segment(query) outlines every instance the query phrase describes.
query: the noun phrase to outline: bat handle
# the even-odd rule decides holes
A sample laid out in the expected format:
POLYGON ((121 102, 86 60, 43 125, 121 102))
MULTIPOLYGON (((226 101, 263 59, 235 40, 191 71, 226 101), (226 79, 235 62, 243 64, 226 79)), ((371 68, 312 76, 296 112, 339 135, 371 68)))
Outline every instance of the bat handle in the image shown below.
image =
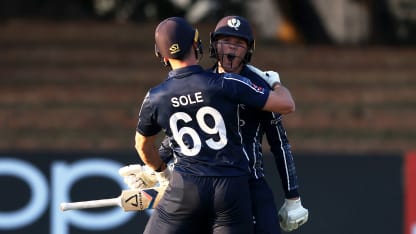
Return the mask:
POLYGON ((121 206, 121 201, 120 196, 116 198, 104 199, 87 201, 75 202, 65 203, 61 203, 60 206, 61 211, 73 210, 80 209, 84 209, 95 208, 113 206, 121 206))

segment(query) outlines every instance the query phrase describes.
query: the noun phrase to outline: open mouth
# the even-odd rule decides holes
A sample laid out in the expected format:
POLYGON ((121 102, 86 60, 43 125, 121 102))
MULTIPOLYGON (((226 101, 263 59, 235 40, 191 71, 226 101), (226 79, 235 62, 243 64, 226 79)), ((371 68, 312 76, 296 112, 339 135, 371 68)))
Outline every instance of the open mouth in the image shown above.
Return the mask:
POLYGON ((227 54, 223 57, 225 57, 223 63, 225 64, 223 65, 227 65, 231 67, 232 67, 234 59, 236 58, 236 56, 231 54, 227 54))
POLYGON ((227 54, 226 56, 229 61, 232 62, 236 56, 231 54, 227 54))

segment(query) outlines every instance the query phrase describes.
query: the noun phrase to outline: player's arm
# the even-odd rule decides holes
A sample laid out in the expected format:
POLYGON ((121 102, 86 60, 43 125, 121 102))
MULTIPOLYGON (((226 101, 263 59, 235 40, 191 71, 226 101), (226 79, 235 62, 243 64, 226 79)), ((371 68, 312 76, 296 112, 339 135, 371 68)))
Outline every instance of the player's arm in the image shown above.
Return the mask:
POLYGON ((158 150, 156 146, 156 141, 157 135, 145 136, 136 131, 135 140, 135 146, 138 153, 143 162, 151 169, 155 172, 157 178, 160 186, 164 186, 166 187, 169 183, 170 175, 171 171, 167 168, 167 164, 161 159, 158 150))
POLYGON ((297 182, 297 178, 294 161, 284 127, 281 120, 281 116, 273 113, 269 113, 267 118, 262 120, 262 125, 275 160, 277 168, 285 195, 285 199, 283 204, 279 211, 279 221, 281 228, 285 231, 291 231, 296 229, 308 221, 309 211, 302 206, 301 199, 297 190, 298 186, 297 182))
POLYGON ((161 131, 161 127, 157 123, 155 119, 155 109, 151 102, 152 96, 152 92, 153 91, 149 90, 144 99, 141 106, 139 113, 139 120, 136 127, 135 138, 135 148, 139 156, 146 165, 151 169, 155 171, 160 171, 166 168, 166 164, 162 160, 159 155, 157 150, 156 145, 157 134, 161 131))
POLYGON ((282 187, 286 198, 294 198, 299 197, 298 188, 297 177, 295 165, 290 145, 283 124, 281 115, 274 113, 269 112, 263 116, 266 116, 262 121, 262 125, 269 145, 275 161, 276 168, 280 176, 281 182, 282 187))
POLYGON ((296 229, 308 221, 309 211, 303 207, 298 191, 297 175, 296 172, 295 165, 289 142, 280 115, 273 113, 268 113, 269 118, 262 122, 263 128, 265 132, 267 140, 271 148, 271 151, 274 157, 276 166, 280 177, 283 190, 285 194, 285 198, 283 204, 279 210, 279 221, 281 228, 285 231, 291 231, 296 229))
POLYGON ((145 164, 151 169, 157 172, 158 172, 162 171, 166 169, 166 163, 164 163, 159 154, 158 150, 156 146, 156 141, 157 135, 149 136, 145 136, 136 131, 135 140, 135 147, 140 157, 145 164))
POLYGON ((150 188, 156 186, 159 181, 158 174, 154 168, 147 165, 147 164, 154 165, 160 165, 160 170, 164 171, 163 170, 163 162, 160 158, 158 154, 154 151, 154 147, 152 142, 154 142, 156 136, 146 137, 136 132, 135 140, 136 144, 135 146, 138 153, 146 165, 137 164, 133 164, 125 166, 119 169, 119 173, 123 178, 124 181, 130 189, 141 189, 150 188))
POLYGON ((156 142, 157 134, 160 132, 161 128, 156 122, 155 119, 154 108, 151 102, 151 91, 149 91, 145 97, 140 110, 139 115, 139 120, 137 124, 135 136, 135 147, 139 155, 142 160, 151 170, 155 172, 160 186, 166 186, 169 182, 170 175, 170 171, 165 169, 167 168, 166 163, 164 163, 159 154, 156 146, 156 142))
POLYGON ((287 114, 291 113, 295 111, 295 103, 288 89, 279 83, 276 83, 272 88, 273 91, 269 93, 269 97, 268 97, 263 109, 264 110, 272 112, 276 112, 282 114, 287 114))
POLYGON ((264 80, 274 92, 271 92, 263 109, 272 112, 283 114, 287 114, 291 113, 295 111, 295 103, 291 94, 289 90, 280 83, 280 77, 278 73, 274 71, 263 71, 251 65, 247 65, 247 68, 256 74, 264 80))
MULTIPOLYGON (((156 175, 156 172, 152 170, 146 165, 135 164, 131 164, 123 167, 119 169, 119 174, 123 177, 124 181, 130 189, 142 189, 154 187, 158 183, 158 179, 156 175)), ((168 137, 165 137, 161 144, 159 148, 159 154, 163 162, 167 163, 169 170, 173 170, 173 151, 170 145, 170 141, 168 137)))

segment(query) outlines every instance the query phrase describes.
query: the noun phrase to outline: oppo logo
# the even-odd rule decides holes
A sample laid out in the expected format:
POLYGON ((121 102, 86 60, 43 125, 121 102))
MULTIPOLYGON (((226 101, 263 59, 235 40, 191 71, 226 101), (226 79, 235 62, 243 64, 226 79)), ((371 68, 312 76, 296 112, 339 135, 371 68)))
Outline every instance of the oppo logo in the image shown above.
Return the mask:
MULTIPOLYGON (((7 230, 17 230, 27 226, 35 222, 43 216, 46 212, 50 212, 50 233, 55 234, 69 234, 69 226, 72 226, 87 230, 103 230, 111 228, 115 228, 129 221, 133 216, 135 212, 125 212, 118 207, 100 212, 90 212, 87 210, 77 210, 61 212, 59 208, 59 203, 70 201, 70 192, 73 185, 77 182, 92 176, 104 177, 114 181, 120 185, 120 192, 124 185, 122 179, 118 174, 118 170, 122 165, 118 162, 106 159, 96 159, 80 160, 73 163, 69 163, 61 161, 53 161, 50 165, 50 182, 41 171, 32 164, 23 160, 14 158, 0 158, 0 177, 12 177, 22 181, 30 188, 30 193, 27 204, 17 210, 9 211, 5 212, 0 209, 0 232, 7 230)), ((14 189, 4 187, 1 189, 14 189)))

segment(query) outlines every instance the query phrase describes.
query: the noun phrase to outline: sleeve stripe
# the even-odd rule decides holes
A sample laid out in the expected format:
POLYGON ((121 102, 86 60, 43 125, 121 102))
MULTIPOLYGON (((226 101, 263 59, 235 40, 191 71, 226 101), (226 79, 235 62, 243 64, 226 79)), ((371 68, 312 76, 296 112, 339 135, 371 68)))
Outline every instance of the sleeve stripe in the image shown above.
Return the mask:
MULTIPOLYGON (((291 183, 289 170, 287 166, 287 157, 286 152, 283 147, 283 140, 282 142, 280 131, 278 130, 278 126, 276 126, 276 128, 279 138, 280 143, 280 148, 282 152, 284 160, 286 176, 288 188, 287 188, 289 192, 292 188, 291 183)), ((272 113, 274 118, 276 117, 275 114, 276 113, 272 113)))
POLYGON ((258 90, 260 89, 257 89, 248 83, 242 80, 236 78, 230 77, 228 77, 224 76, 224 79, 229 80, 236 81, 241 83, 244 84, 249 87, 253 90, 259 93, 265 94, 263 93, 265 92, 261 91, 265 89, 258 90))

